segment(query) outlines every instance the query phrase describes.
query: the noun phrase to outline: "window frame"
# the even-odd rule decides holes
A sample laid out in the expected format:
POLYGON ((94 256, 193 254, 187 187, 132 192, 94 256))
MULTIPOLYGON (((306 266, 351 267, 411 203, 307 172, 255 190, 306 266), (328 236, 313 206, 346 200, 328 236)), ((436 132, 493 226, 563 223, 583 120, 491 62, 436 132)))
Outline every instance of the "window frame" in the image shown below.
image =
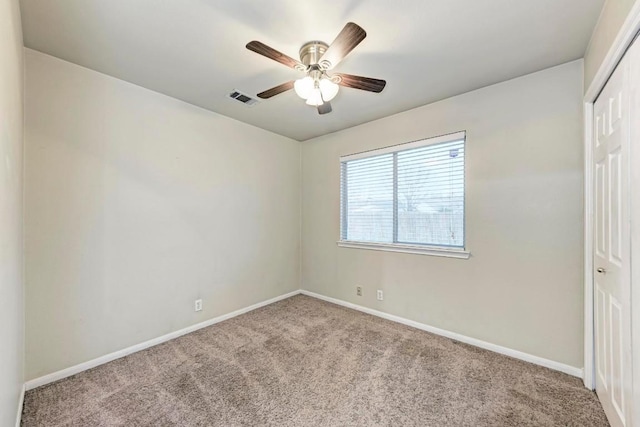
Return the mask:
MULTIPOLYGON (((464 232, 463 247, 455 247, 443 245, 438 245, 379 242, 359 241, 343 239, 344 234, 343 225, 348 212, 343 207, 343 198, 348 191, 346 180, 340 180, 340 190, 339 205, 340 213, 339 238, 336 243, 340 247, 358 249, 376 250, 447 257, 463 259, 468 259, 471 255, 466 246, 466 176, 467 154, 466 149, 467 143, 466 130, 395 145, 342 156, 339 158, 340 176, 343 177, 346 162, 361 159, 374 157, 385 154, 396 153, 417 148, 438 144, 463 140, 465 149, 463 172, 464 179, 463 192, 463 228, 464 232)), ((394 193, 394 211, 397 211, 398 196, 394 193)), ((397 168, 394 168, 394 173, 397 173, 397 168)), ((398 214, 394 212, 394 216, 398 214)))

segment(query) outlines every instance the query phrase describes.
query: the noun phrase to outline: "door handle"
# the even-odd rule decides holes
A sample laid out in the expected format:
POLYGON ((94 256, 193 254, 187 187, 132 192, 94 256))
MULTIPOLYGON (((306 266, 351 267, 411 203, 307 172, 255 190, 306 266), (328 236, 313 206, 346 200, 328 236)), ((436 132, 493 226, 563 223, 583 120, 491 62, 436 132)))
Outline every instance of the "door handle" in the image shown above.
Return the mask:
POLYGON ((606 272, 606 270, 604 268, 600 267, 599 269, 598 267, 596 271, 601 274, 607 273, 606 272))

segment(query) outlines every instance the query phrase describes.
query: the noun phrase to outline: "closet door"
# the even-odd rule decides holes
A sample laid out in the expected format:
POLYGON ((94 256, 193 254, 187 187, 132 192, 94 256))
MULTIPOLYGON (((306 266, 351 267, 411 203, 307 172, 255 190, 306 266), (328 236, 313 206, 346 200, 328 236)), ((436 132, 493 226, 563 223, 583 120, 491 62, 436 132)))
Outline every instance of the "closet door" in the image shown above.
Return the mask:
POLYGON ((594 161, 593 168, 595 200, 594 283, 596 371, 596 391, 612 426, 630 426, 632 402, 631 337, 630 204, 630 92, 629 53, 626 54, 594 105, 594 161))

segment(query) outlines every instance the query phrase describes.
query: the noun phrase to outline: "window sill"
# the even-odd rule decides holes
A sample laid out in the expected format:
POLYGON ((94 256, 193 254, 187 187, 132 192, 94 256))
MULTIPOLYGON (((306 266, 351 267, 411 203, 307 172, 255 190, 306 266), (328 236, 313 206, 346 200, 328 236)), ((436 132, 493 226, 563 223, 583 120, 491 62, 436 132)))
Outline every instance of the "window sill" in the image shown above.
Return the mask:
POLYGON ((346 241, 340 240, 336 242, 339 247, 359 249, 388 251, 435 256, 463 259, 469 259, 471 254, 467 251, 460 249, 450 249, 433 247, 416 245, 396 244, 366 242, 346 241))

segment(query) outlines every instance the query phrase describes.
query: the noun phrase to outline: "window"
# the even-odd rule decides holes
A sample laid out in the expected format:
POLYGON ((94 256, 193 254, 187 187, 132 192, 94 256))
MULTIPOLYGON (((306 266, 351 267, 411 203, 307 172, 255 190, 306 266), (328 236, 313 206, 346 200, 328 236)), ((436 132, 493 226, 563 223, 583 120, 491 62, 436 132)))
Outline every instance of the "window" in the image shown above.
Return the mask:
POLYGON ((341 157, 341 227, 340 246, 422 253, 468 258, 468 253, 464 251, 464 185, 465 131, 452 134, 341 157))

